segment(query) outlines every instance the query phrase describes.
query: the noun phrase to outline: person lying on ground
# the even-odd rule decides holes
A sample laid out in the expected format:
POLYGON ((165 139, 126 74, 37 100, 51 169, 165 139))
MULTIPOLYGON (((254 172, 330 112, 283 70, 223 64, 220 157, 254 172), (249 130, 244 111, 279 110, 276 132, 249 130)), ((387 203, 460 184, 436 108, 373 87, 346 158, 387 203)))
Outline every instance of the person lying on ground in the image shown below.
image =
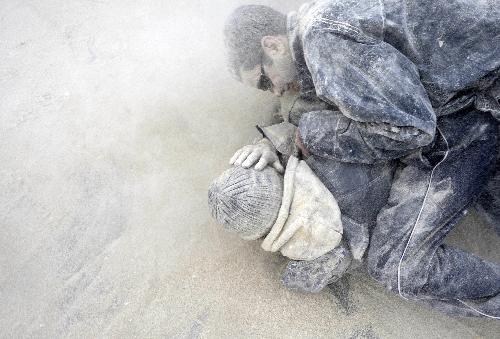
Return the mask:
MULTIPOLYGON (((494 163, 497 140, 495 119, 475 111, 459 114, 442 122, 442 133, 447 139, 447 146, 451 161, 447 164, 451 168, 435 171, 436 183, 427 188, 419 186, 418 176, 424 174, 427 168, 394 161, 377 164, 359 164, 345 163, 315 155, 300 160, 292 154, 288 157, 284 178, 272 168, 268 167, 261 171, 235 166, 224 172, 209 188, 209 204, 213 217, 227 229, 237 232, 245 241, 263 238, 262 249, 279 252, 291 259, 282 275, 282 283, 289 288, 306 292, 318 292, 341 277, 353 263, 362 263, 371 275, 391 290, 397 289, 395 279, 404 242, 400 240, 409 233, 410 222, 420 213, 422 221, 412 243, 406 249, 407 259, 399 269, 403 274, 404 287, 415 291, 414 299, 450 314, 477 316, 481 315, 496 316, 500 314, 499 294, 500 290, 500 265, 485 260, 456 248, 443 244, 444 237, 458 221, 487 180, 494 163), (440 199, 429 201, 420 212, 414 199, 421 196, 424 189, 440 194, 440 199), (416 177, 409 187, 393 186, 393 181, 405 176, 416 177), (396 205, 395 201, 403 201, 405 209, 390 209, 396 205), (469 123, 468 133, 457 133, 469 123), (451 187, 456 194, 445 194, 451 187)), ((293 135, 295 126, 284 123, 278 126, 263 128, 263 133, 276 143, 280 149, 293 149, 296 145, 285 145, 283 141, 275 137, 286 128, 289 135, 293 135)), ((422 154, 428 162, 436 161, 443 150, 438 147, 422 154)))
MULTIPOLYGON (((468 253, 443 245, 441 241, 454 225, 464 210, 487 187, 490 199, 480 199, 482 208, 498 226, 498 185, 486 185, 495 160, 496 133, 490 132, 497 127, 483 111, 498 115, 498 80, 500 60, 499 26, 495 24, 500 14, 493 2, 466 5, 457 1, 440 1, 429 4, 384 1, 385 7, 379 1, 316 1, 287 16, 263 6, 244 6, 236 10, 228 20, 225 31, 230 67, 237 78, 244 83, 280 96, 291 91, 299 91, 301 97, 321 102, 327 107, 297 116, 289 115, 289 121, 298 125, 297 142, 303 146, 303 152, 313 157, 345 163, 379 164, 397 159, 398 165, 387 204, 381 209, 372 232, 367 262, 370 274, 389 289, 396 291, 404 298, 418 299, 427 298, 453 300, 454 304, 474 311, 474 306, 464 304, 463 299, 486 297, 490 310, 498 293, 498 265, 486 262, 468 253), (480 288, 473 283, 478 276, 484 277, 484 283, 480 288)), ((239 151, 230 162, 260 169, 270 164, 280 169, 274 156, 276 152, 267 140, 239 151)))

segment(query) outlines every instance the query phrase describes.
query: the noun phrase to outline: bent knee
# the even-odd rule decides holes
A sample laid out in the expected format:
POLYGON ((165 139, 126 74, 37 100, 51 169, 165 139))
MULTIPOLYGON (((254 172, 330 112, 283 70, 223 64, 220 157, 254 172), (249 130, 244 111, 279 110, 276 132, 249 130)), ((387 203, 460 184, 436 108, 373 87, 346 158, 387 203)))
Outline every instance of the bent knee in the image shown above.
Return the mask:
POLYGON ((406 258, 401 261, 401 254, 388 252, 384 253, 372 249, 368 252, 367 265, 368 272, 372 278, 384 286, 388 290, 401 293, 408 297, 419 294, 426 283, 427 271, 421 267, 418 263, 413 260, 406 258))

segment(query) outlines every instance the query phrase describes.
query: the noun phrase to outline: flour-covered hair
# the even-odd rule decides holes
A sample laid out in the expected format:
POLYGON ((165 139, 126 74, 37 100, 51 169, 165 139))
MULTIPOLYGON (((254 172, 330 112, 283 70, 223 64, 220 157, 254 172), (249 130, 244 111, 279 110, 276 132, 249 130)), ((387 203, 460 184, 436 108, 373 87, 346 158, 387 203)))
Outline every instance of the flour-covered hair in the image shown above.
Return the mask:
POLYGON ((245 5, 239 7, 233 11, 226 21, 224 30, 225 42, 227 53, 229 70, 236 78, 241 79, 239 69, 249 70, 258 65, 262 57, 261 40, 264 36, 277 36, 286 34, 286 15, 275 10, 267 6, 257 5, 245 5))

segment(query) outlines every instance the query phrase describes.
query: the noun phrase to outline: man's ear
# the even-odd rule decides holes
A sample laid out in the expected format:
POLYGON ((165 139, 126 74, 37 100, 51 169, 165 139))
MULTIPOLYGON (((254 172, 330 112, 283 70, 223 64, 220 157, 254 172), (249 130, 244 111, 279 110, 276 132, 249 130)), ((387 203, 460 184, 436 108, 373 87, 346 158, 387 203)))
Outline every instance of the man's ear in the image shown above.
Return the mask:
POLYGON ((264 36, 261 40, 261 44, 265 54, 270 57, 274 57, 280 55, 282 55, 285 51, 286 46, 282 40, 279 36, 264 36))

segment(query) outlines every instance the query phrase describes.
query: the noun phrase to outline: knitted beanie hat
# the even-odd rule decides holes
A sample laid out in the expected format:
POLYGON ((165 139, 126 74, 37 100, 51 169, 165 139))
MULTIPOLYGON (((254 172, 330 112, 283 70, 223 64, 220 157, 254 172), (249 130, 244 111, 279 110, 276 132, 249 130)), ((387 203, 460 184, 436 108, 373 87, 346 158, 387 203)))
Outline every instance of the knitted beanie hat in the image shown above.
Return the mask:
POLYGON ((227 170, 210 185, 208 193, 208 203, 213 217, 228 230, 236 233, 246 240, 255 240, 267 234, 275 222, 280 208, 283 190, 283 177, 272 168, 268 166, 260 172, 252 168, 247 169, 237 166, 227 170))

